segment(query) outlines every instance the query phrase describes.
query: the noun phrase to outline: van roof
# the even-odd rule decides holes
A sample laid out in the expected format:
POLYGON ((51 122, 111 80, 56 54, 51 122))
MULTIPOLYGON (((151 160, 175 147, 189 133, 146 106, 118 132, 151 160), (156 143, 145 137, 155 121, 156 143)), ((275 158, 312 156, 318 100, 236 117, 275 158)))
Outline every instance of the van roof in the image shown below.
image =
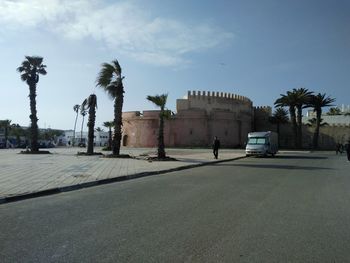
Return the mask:
POLYGON ((248 137, 264 137, 268 136, 274 132, 268 131, 264 131, 262 132, 254 132, 248 133, 248 137))

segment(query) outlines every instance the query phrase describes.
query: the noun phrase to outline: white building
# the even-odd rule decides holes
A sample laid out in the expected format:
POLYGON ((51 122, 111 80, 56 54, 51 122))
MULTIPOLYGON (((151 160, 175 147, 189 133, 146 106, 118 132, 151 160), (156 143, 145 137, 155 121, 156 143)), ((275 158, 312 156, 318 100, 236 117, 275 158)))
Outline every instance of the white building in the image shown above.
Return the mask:
MULTIPOLYGON (((94 145, 97 146, 106 146, 108 143, 109 137, 109 133, 105 131, 95 131, 94 134, 94 145)), ((72 130, 65 130, 64 133, 62 140, 62 143, 67 146, 72 145, 74 137, 74 131, 72 130)), ((80 142, 87 143, 88 137, 88 132, 83 130, 82 134, 80 131, 76 131, 75 134, 75 145, 78 145, 80 142)))
MULTIPOLYGON (((342 107, 337 107, 341 110, 339 115, 328 115, 327 113, 323 112, 321 117, 323 123, 327 123, 329 125, 350 125, 350 114, 349 116, 350 111, 350 107, 342 105, 342 107)), ((303 116, 302 122, 306 124, 310 122, 308 121, 316 117, 316 113, 312 110, 308 110, 306 116, 303 116)))

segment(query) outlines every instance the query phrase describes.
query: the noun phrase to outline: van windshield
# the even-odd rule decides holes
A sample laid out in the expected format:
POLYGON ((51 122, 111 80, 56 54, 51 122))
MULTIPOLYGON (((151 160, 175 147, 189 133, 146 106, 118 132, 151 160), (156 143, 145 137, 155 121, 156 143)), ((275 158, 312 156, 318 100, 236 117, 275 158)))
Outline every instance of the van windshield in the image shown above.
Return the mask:
POLYGON ((266 138, 262 137, 251 137, 250 139, 249 137, 248 144, 258 145, 262 145, 266 144, 266 138))

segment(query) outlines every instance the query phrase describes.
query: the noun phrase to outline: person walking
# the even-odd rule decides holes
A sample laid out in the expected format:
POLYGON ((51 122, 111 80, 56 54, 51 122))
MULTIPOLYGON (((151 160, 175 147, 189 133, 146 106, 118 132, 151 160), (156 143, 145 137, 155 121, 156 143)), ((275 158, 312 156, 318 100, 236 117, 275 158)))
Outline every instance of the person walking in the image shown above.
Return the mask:
POLYGON ((213 150, 214 158, 217 159, 218 159, 218 153, 220 146, 220 141, 217 136, 215 136, 213 142, 212 146, 213 150))
POLYGON ((350 140, 349 140, 346 146, 346 150, 347 156, 348 161, 350 162, 350 140))

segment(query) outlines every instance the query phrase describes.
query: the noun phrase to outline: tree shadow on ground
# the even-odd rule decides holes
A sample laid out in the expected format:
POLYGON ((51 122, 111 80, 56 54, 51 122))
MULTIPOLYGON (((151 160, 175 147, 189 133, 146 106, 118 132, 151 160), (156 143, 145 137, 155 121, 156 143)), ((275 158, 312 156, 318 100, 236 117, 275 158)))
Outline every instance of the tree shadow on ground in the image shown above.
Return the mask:
POLYGON ((221 163, 219 164, 214 164, 212 165, 219 166, 228 166, 239 167, 256 168, 263 169, 261 168, 270 169, 276 169, 295 170, 307 170, 311 171, 316 170, 334 170, 331 168, 320 167, 306 166, 289 165, 269 164, 233 164, 225 163, 227 164, 221 163))
POLYGON ((302 159, 313 160, 328 159, 328 157, 322 156, 308 156, 292 155, 277 155, 274 157, 272 158, 281 159, 302 159))

